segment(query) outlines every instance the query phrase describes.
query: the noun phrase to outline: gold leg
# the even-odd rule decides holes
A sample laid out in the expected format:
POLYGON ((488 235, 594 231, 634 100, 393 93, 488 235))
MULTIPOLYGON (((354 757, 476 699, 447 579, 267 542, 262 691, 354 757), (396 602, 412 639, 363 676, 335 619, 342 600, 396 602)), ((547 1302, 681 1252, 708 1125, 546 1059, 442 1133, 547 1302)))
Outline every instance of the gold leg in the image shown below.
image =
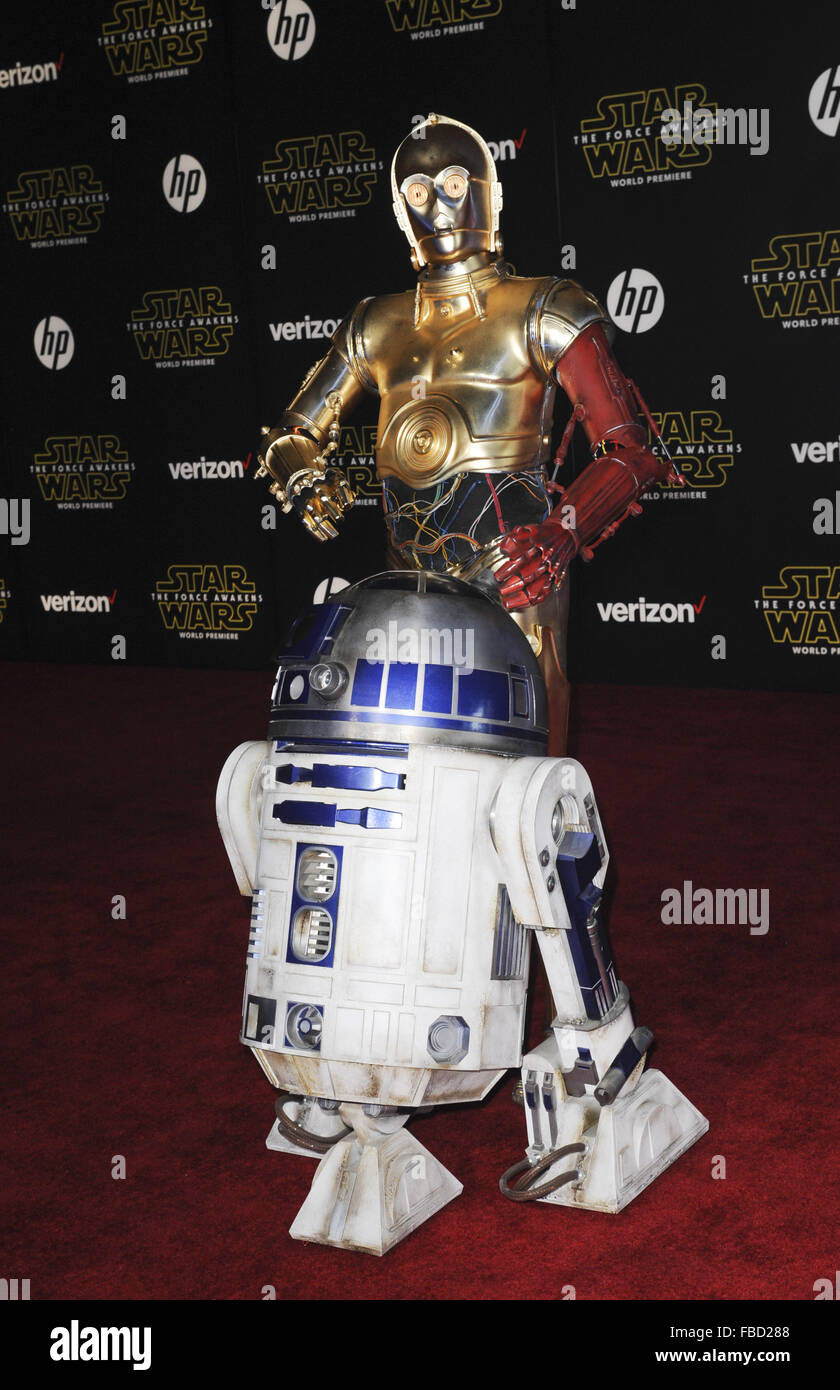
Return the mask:
POLYGON ((548 756, 560 757, 566 754, 570 697, 570 686, 564 671, 569 600, 568 583, 541 604, 510 614, 534 646, 546 688, 549 720, 548 756))
MULTIPOLYGON (((546 688, 549 726, 547 753, 554 758, 566 755, 570 698, 570 686, 564 672, 569 601, 569 587, 567 583, 542 603, 510 614, 512 618, 527 637, 536 654, 546 688)), ((386 558, 390 569, 403 570, 410 568, 404 557, 394 546, 389 532, 386 544, 386 558)))

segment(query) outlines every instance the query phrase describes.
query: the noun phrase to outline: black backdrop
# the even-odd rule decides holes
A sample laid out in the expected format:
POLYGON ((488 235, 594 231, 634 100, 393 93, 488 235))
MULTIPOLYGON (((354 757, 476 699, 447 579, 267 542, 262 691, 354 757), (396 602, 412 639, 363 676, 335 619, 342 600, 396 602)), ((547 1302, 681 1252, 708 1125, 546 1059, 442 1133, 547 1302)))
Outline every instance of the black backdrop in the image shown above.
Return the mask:
MULTIPOLYGON (((271 666, 279 628, 332 575, 352 581, 383 567, 384 533, 371 459, 375 414, 362 412, 343 429, 341 452, 361 497, 336 542, 320 546, 273 508, 263 482, 253 482, 257 426, 274 422, 325 345, 322 335, 363 296, 410 286, 407 245, 390 212, 389 158, 414 118, 434 109, 474 125, 498 149, 506 254, 520 274, 570 273, 602 298, 619 294, 617 356, 643 390, 689 483, 682 492, 662 486, 574 578, 571 677, 582 680, 833 690, 840 665, 840 575, 834 528, 840 527, 840 427, 836 385, 840 319, 840 21, 836 6, 675 6, 671 0, 319 0, 114 0, 68 4, 47 1, 5 12, 0 51, 3 302, 3 464, 0 548, 0 656, 31 659, 252 667, 271 666), (662 143, 661 110, 686 104, 745 111, 744 143, 662 143)), ((585 440, 576 436, 566 474, 585 464, 585 440)))

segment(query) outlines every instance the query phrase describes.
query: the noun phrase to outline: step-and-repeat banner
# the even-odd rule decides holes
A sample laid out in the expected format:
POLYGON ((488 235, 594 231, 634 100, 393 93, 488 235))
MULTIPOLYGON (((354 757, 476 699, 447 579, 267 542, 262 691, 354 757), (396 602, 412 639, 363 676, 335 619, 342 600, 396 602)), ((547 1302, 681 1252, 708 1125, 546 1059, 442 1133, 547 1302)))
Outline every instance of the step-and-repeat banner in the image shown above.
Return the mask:
MULTIPOLYGON (((616 324, 616 356, 642 392, 687 486, 658 485, 589 565, 576 564, 572 596, 571 676, 579 680, 812 689, 835 689, 840 668, 840 421, 836 386, 840 325, 840 18, 834 3, 766 12, 717 3, 687 10, 661 0, 299 0, 109 0, 69 5, 51 0, 6 12, 0 38, 0 236, 3 250, 2 495, 0 502, 0 657, 45 660, 270 668, 281 629, 325 580, 356 580, 385 567, 385 535, 374 465, 375 404, 343 421, 339 456, 359 497, 334 541, 320 545, 276 508, 254 471, 259 426, 275 423, 342 318, 363 297, 412 287, 407 243, 392 217, 389 172, 394 147, 430 109, 475 126, 490 143, 504 188, 504 252, 520 275, 569 274, 599 296, 616 324)), ((561 482, 587 465, 586 440, 577 432, 561 482)), ((558 438, 569 410, 558 401, 558 438)))

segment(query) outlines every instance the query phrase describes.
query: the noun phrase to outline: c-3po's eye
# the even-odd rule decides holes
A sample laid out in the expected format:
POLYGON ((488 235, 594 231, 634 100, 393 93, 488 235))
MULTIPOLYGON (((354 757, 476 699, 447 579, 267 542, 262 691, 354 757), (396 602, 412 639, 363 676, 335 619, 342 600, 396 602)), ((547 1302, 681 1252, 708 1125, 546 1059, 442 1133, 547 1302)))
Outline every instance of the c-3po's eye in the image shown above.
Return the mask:
POLYGON ((443 188, 447 196, 454 199, 462 197, 466 189, 467 185, 465 177, 459 173, 451 173, 444 179, 443 188))
POLYGON ((406 189, 406 196, 407 200, 412 206, 419 207, 426 203, 429 197, 429 193, 426 185, 420 182, 411 182, 406 189))

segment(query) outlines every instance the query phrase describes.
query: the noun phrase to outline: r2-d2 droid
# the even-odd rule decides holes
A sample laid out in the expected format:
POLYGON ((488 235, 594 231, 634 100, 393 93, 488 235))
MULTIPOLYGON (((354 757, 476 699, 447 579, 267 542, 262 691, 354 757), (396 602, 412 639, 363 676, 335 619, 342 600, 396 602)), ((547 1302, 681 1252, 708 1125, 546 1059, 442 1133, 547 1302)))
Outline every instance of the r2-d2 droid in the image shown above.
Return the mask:
POLYGON ((244 743, 230 755, 219 782, 217 805, 220 826, 240 891, 253 897, 241 1036, 280 1095, 268 1148, 321 1157, 310 1192, 290 1229, 294 1238, 382 1254, 462 1191, 460 1183, 403 1126, 414 1109, 482 1099, 509 1068, 521 1068, 528 1143, 525 1160, 503 1176, 501 1190, 512 1198, 617 1212, 705 1131, 708 1123, 658 1070, 642 1071, 651 1033, 633 1024, 626 988, 617 977, 599 910, 608 854, 589 777, 576 760, 546 758, 546 698, 538 663, 526 638, 499 605, 462 581, 428 573, 388 573, 346 589, 300 616, 283 648, 272 699, 269 741, 244 743), (536 937, 557 1013, 540 1047, 521 1056, 531 939, 536 937))

